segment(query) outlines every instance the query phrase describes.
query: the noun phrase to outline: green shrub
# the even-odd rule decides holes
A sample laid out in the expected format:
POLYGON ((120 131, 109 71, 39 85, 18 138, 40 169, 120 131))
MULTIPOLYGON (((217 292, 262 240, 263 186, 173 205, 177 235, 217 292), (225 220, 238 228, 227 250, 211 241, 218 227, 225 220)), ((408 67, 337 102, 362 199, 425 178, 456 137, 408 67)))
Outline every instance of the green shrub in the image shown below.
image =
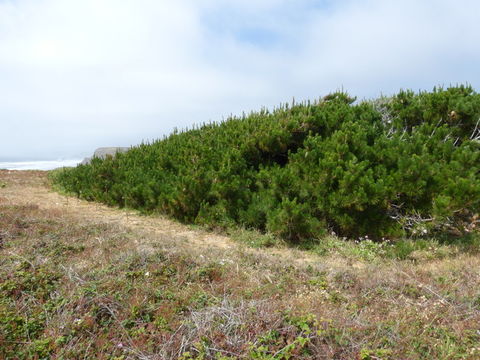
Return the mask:
POLYGON ((480 96, 468 85, 423 92, 400 91, 395 97, 358 102, 344 93, 334 93, 319 101, 281 107, 273 111, 265 110, 238 118, 231 118, 221 123, 205 124, 187 131, 174 133, 150 144, 142 144, 113 158, 95 159, 90 164, 55 172, 52 176, 54 183, 84 199, 100 201, 110 205, 164 213, 181 221, 225 228, 235 225, 271 233, 297 243, 319 237, 327 231, 343 236, 356 237, 368 235, 373 238, 409 236, 416 238, 436 232, 459 236, 475 230, 480 204, 480 96))

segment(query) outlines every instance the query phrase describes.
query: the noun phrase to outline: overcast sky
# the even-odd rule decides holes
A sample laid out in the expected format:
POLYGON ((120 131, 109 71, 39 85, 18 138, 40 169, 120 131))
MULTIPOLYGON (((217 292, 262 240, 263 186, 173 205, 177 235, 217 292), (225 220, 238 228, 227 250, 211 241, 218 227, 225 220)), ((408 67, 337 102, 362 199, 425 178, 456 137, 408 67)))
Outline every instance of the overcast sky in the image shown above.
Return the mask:
POLYGON ((167 134, 175 127, 183 128, 195 123, 214 120, 265 106, 271 108, 285 101, 315 99, 341 88, 360 98, 371 98, 382 94, 391 94, 402 88, 431 90, 433 86, 466 83, 480 89, 480 2, 472 0, 237 0, 0 0, 0 161, 81 158, 101 146, 129 146, 167 134))

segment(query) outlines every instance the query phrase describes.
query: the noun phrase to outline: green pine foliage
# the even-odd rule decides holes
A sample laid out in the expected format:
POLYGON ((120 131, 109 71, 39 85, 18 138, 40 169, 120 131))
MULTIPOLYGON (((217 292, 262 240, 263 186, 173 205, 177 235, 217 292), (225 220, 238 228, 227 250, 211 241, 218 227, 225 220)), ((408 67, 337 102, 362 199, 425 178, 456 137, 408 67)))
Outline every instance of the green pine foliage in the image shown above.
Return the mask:
POLYGON ((431 92, 402 91, 392 97, 359 102, 342 92, 333 93, 319 101, 283 106, 273 111, 265 110, 245 116, 232 118, 220 123, 205 124, 187 131, 179 132, 149 144, 143 144, 104 160, 95 159, 89 164, 53 173, 54 182, 81 198, 103 202, 107 204, 166 214, 182 221, 217 227, 241 226, 275 234, 294 243, 318 237, 329 230, 348 237, 368 236, 374 238, 405 236, 418 236, 439 232, 457 235, 476 230, 480 201, 480 96, 469 85, 446 88, 436 88, 431 92))

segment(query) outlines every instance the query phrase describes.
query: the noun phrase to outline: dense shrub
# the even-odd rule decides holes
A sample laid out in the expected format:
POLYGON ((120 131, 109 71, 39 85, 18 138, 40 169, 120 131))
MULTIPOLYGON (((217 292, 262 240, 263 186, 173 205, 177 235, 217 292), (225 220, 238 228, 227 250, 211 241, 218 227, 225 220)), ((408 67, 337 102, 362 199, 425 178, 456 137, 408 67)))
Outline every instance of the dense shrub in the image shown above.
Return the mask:
POLYGON ((408 235, 417 236, 434 231, 449 231, 452 235, 474 230, 480 203, 480 123, 480 96, 469 85, 447 88, 437 88, 430 92, 402 91, 394 97, 358 102, 344 93, 334 93, 317 102, 283 106, 273 111, 266 110, 173 134, 150 144, 142 144, 114 158, 94 159, 91 164, 56 172, 53 176, 55 182, 80 197, 105 203, 164 213, 183 221, 223 227, 237 224, 273 233, 294 242, 317 237, 325 231, 334 231, 340 235, 352 237, 368 235, 374 238, 408 235))

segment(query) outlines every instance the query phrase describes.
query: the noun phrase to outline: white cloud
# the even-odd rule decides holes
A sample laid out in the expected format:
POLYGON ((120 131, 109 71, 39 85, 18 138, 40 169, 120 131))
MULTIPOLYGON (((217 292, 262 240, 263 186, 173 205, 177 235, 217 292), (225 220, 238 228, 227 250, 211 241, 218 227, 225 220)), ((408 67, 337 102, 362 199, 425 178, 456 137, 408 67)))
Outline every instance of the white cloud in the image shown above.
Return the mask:
POLYGON ((313 76, 318 81, 323 80, 331 84, 336 83, 369 95, 377 94, 383 91, 395 91, 400 87, 431 87, 438 84, 470 81, 477 84, 480 79, 472 67, 469 73, 458 76, 467 59, 462 57, 465 52, 478 59, 480 55, 473 38, 480 30, 480 23, 473 21, 471 14, 479 12, 480 6, 471 1, 373 1, 350 1, 345 5, 336 9, 335 13, 329 16, 319 13, 308 29, 306 46, 298 61, 302 70, 297 78, 306 79, 313 76))
POLYGON ((2 45, 0 52, 2 60, 15 64, 22 64, 34 66, 46 66, 65 67, 81 66, 124 65, 147 62, 153 63, 160 58, 164 63, 169 62, 183 61, 186 54, 187 45, 194 46, 198 42, 196 18, 192 8, 180 2, 160 2, 149 0, 136 1, 130 0, 98 0, 42 0, 38 1, 20 0, 14 3, 8 2, 1 5, 0 11, 7 20, 0 24, 2 45))
POLYGON ((230 1, 208 0, 9 0, 0 3, 0 130, 0 158, 67 157, 84 156, 97 146, 126 145, 161 136, 176 126, 181 128, 193 123, 219 119, 230 114, 278 104, 292 98, 315 98, 343 86, 354 95, 369 96, 393 92, 402 87, 427 89, 435 85, 469 81, 475 86, 479 86, 480 76, 476 68, 480 55, 476 40, 480 25, 476 18, 480 8, 474 0, 404 1, 366 0, 324 1, 306 0, 230 1))

